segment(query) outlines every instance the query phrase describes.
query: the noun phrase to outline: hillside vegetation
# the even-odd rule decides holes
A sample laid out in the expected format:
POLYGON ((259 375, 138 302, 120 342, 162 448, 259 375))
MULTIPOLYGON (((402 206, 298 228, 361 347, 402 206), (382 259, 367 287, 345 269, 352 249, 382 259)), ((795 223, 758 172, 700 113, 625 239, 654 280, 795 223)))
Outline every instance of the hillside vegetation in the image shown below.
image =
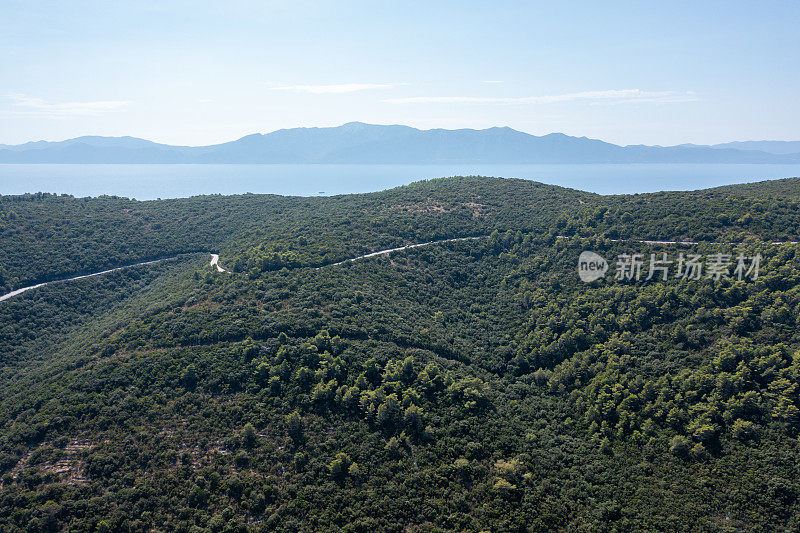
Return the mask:
POLYGON ((0 265, 4 289, 152 257, 183 256, 94 278, 48 285, 0 303, 0 529, 11 531, 448 531, 791 530, 800 528, 800 389, 800 256, 800 179, 690 192, 603 196, 518 180, 470 177, 427 181, 374 194, 319 198, 242 195, 145 202, 109 197, 89 199, 42 195, 0 198, 0 265), (583 250, 593 250, 612 262, 620 254, 762 255, 758 278, 616 280, 613 274, 589 284, 579 281, 576 261, 583 250), (430 245, 335 266, 342 259, 399 245, 468 236, 484 238, 430 245), (226 274, 209 267, 207 251, 219 252, 226 274), (644 243, 675 240, 698 242, 691 245, 644 243))

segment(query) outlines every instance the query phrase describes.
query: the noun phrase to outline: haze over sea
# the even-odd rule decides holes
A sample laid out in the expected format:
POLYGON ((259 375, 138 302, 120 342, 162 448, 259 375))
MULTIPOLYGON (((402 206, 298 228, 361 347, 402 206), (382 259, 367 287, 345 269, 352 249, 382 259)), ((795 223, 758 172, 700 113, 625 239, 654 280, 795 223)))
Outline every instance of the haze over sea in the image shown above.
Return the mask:
POLYGON ((65 193, 79 197, 106 195, 114 195, 146 200, 161 198, 174 198, 205 194, 269 193, 273 194, 309 196, 372 192, 403 185, 419 180, 458 175, 477 175, 526 179, 603 194, 643 193, 664 190, 690 190, 770 179, 800 176, 800 165, 766 164, 534 164, 514 165, 492 164, 412 165, 316 164, 1 164, 0 169, 0 194, 19 194, 36 192, 65 193))

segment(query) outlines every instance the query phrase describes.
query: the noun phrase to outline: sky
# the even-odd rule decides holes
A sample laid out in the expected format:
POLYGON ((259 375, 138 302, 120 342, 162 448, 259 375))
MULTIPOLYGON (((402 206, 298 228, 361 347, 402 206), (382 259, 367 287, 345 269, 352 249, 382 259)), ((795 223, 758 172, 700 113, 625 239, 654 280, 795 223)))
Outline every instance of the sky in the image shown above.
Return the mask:
POLYGON ((352 121, 431 128, 481 128, 504 125, 536 135, 558 132, 624 144, 709 144, 738 140, 800 140, 800 1, 617 2, 425 1, 212 1, 1 1, 0 6, 0 143, 15 144, 33 140, 61 140, 82 135, 129 135, 171 144, 200 145, 229 141, 251 133, 302 126, 333 126, 352 121))

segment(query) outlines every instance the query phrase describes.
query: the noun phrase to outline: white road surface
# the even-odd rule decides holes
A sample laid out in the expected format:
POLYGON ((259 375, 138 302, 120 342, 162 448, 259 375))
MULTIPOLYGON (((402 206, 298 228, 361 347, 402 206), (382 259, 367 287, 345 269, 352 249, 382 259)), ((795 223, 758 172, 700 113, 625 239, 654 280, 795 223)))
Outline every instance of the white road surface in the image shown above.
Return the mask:
POLYGON ((211 254, 211 258, 210 265, 211 266, 216 268, 218 272, 225 272, 227 271, 218 264, 219 260, 219 255, 217 254, 211 254))
MULTIPOLYGON (((377 251, 319 267, 318 268, 334 266, 363 259, 384 255, 399 251, 420 247, 444 243, 480 239, 488 236, 479 236, 454 238, 407 245, 399 247, 377 251)), ((157 263, 173 257, 136 263, 94 273, 41 283, 15 290, 0 296, 0 302, 20 294, 49 284, 67 281, 71 281, 106 274, 130 267, 157 263)), ((654 245, 654 244, 669 245, 696 245, 701 243, 689 241, 659 241, 616 239, 609 239, 616 242, 628 241, 654 245)), ((218 272, 228 272, 219 265, 219 254, 211 254, 210 266, 216 268, 218 272)), ((773 242, 772 245, 787 244, 784 242, 773 242)), ((559 239, 569 239, 565 236, 558 236, 559 239)), ((731 245, 738 245, 742 243, 725 243, 731 245)), ((792 244, 799 244, 795 241, 788 241, 792 244)), ((711 243, 715 244, 724 244, 722 243, 711 243)))
POLYGON ((436 241, 431 241, 423 243, 411 244, 400 247, 382 250, 373 252, 320 267, 316 268, 323 268, 326 266, 334 266, 363 259, 387 254, 408 249, 450 242, 473 240, 487 237, 485 236, 476 236, 474 237, 468 237, 454 238, 436 241))
MULTIPOLYGON (((156 263, 177 257, 178 256, 147 261, 137 263, 114 268, 89 274, 80 275, 62 279, 41 283, 26 287, 20 288, 0 296, 0 301, 3 301, 25 292, 31 290, 50 284, 76 280, 105 274, 136 266, 146 265, 156 263)), ((222 272, 226 271, 217 264, 219 257, 217 254, 211 254, 212 258, 211 262, 211 266, 216 266, 218 271, 222 272)))

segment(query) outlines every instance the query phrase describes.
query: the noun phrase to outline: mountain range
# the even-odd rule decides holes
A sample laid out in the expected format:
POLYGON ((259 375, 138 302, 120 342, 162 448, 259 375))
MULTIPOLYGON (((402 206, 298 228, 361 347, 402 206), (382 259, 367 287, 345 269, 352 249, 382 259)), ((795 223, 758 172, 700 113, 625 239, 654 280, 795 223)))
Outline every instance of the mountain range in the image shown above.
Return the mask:
POLYGON ((353 122, 336 127, 283 129, 264 134, 252 134, 230 142, 206 146, 174 146, 132 137, 85 136, 58 142, 39 141, 16 145, 0 145, 0 163, 181 163, 204 164, 272 163, 411 164, 497 163, 518 164, 553 163, 800 163, 800 141, 752 141, 728 143, 710 146, 686 144, 675 146, 617 145, 599 140, 556 133, 536 136, 505 127, 454 130, 438 129, 423 130, 401 125, 378 125, 353 122))

